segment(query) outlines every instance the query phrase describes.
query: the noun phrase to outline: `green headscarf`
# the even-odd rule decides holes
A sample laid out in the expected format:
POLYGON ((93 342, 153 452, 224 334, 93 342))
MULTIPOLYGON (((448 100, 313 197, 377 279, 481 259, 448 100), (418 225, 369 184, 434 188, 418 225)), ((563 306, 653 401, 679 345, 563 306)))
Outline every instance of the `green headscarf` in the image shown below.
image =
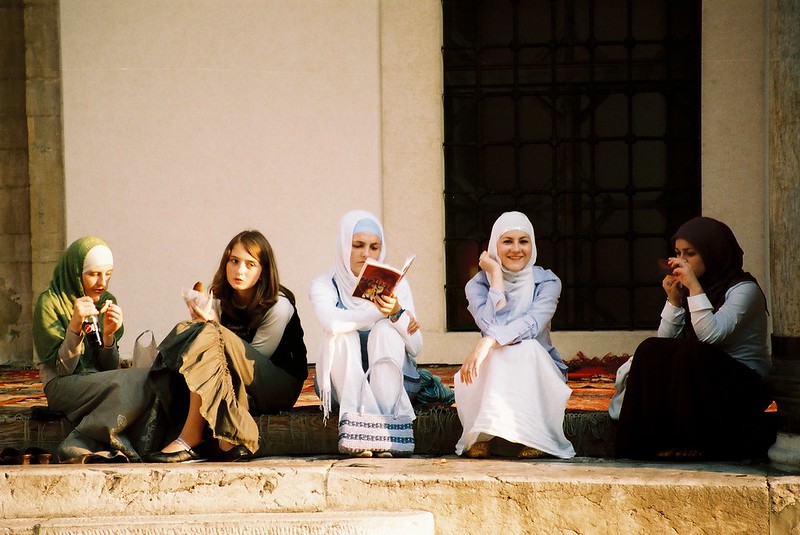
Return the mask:
MULTIPOLYGON (((65 337, 72 316, 75 300, 85 295, 82 280, 84 259, 91 249, 98 245, 107 245, 102 239, 92 236, 80 238, 73 242, 61 256, 55 268, 49 288, 40 294, 35 307, 33 321, 33 341, 39 359, 44 365, 55 366, 59 349, 65 337)), ((79 362, 74 373, 80 373, 85 369, 93 366, 91 352, 87 352, 84 341, 79 362)), ((116 303, 116 298, 106 290, 101 296, 97 304, 101 306, 109 298, 116 303)), ((114 336, 119 340, 124 332, 121 326, 114 336)), ((102 314, 97 320, 102 326, 102 314)))

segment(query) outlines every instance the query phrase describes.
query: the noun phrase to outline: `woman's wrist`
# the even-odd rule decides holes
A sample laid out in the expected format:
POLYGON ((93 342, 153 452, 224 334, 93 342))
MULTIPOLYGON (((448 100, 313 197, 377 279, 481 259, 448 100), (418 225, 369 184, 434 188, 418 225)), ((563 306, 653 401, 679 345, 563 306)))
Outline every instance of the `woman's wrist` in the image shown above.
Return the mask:
POLYGON ((81 321, 76 324, 74 317, 72 318, 68 327, 71 332, 77 336, 81 336, 83 334, 82 325, 82 321, 81 321))
POLYGON ((481 345, 489 350, 497 344, 496 339, 490 336, 484 336, 481 340, 481 345))
POLYGON ((701 285, 699 283, 693 285, 689 287, 689 295, 692 296, 700 295, 704 293, 705 293, 701 285))

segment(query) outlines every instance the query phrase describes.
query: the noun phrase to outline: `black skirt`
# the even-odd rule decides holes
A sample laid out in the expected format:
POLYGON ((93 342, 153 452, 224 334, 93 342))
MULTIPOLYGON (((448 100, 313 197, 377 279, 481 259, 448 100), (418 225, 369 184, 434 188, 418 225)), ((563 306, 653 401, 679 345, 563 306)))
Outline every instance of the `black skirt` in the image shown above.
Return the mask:
POLYGON ((658 453, 673 450, 696 450, 704 459, 731 460, 763 455, 775 437, 764 412, 771 402, 768 388, 759 374, 714 346, 695 340, 667 338, 650 338, 641 343, 634 354, 619 420, 616 444, 617 458, 648 459, 658 458, 658 453))

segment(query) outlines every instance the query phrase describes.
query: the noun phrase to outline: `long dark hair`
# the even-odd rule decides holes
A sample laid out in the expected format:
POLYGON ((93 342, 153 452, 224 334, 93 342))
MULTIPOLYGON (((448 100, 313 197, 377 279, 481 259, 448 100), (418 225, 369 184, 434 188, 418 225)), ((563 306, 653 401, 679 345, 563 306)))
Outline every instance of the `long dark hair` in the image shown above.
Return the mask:
POLYGON ((220 305, 224 314, 234 315, 233 297, 235 293, 227 278, 227 265, 233 249, 237 244, 241 244, 248 253, 259 261, 262 269, 259 279, 256 283, 253 298, 245 308, 249 321, 249 327, 256 327, 262 320, 264 315, 277 301, 281 293, 287 297, 294 306, 295 298, 291 291, 280 284, 278 270, 273 251, 270 244, 263 234, 256 230, 244 230, 232 238, 228 244, 221 258, 219 266, 214 276, 211 288, 215 296, 220 299, 220 305))

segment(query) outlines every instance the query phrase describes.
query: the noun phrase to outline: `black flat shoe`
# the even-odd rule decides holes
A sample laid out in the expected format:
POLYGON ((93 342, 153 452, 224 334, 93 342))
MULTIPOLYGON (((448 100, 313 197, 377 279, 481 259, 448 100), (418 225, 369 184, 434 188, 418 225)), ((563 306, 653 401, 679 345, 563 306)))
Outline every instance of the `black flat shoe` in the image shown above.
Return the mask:
POLYGON ((169 453, 161 452, 155 452, 150 454, 147 458, 147 462, 160 463, 181 463, 198 462, 206 460, 183 440, 179 438, 174 441, 181 445, 185 449, 169 453))
POLYGON ((252 455, 248 449, 243 445, 237 445, 227 451, 222 451, 219 460, 225 462, 232 462, 243 461, 248 459, 252 457, 252 455))

